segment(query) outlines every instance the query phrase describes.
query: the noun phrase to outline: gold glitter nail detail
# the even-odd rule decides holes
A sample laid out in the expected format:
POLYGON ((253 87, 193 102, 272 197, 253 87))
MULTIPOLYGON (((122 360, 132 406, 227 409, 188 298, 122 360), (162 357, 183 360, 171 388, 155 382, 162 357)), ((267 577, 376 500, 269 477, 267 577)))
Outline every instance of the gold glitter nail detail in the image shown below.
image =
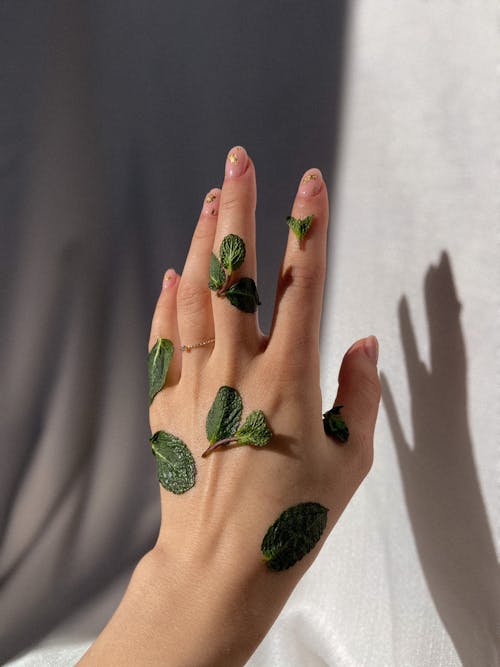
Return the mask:
POLYGON ((208 203, 210 203, 216 199, 216 195, 212 193, 207 196, 205 201, 208 203))
POLYGON ((306 183, 312 180, 314 180, 318 179, 318 175, 314 173, 311 173, 309 174, 303 178, 303 183, 306 183))
POLYGON ((231 153, 228 157, 229 161, 233 164, 237 163, 238 161, 238 157, 236 153, 231 153))

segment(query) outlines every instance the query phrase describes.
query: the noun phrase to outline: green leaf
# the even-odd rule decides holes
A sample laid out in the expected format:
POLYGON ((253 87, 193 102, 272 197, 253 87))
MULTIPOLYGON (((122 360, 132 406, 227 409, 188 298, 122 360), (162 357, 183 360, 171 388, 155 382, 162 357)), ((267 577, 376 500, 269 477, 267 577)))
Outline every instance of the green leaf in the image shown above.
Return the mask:
POLYGON ((269 569, 278 571, 287 569, 298 561, 312 549, 320 538, 326 526, 328 509, 315 502, 306 502, 287 508, 269 528, 262 542, 261 549, 266 564, 269 569))
POLYGON ((262 410, 255 410, 249 414, 245 421, 235 434, 235 437, 239 445, 245 445, 249 444, 259 446, 264 446, 268 444, 273 435, 266 421, 265 415, 262 410))
POLYGON ((246 252, 245 244, 242 238, 235 234, 229 234, 223 238, 220 247, 220 261, 223 267, 230 273, 240 267, 244 260, 246 252))
POLYGON ((289 226, 295 234, 300 242, 304 238, 308 231, 312 223, 313 219, 313 215, 310 215, 305 218, 301 219, 292 217, 293 216, 287 216, 286 221, 289 226))
POLYGON ((232 437, 236 433, 241 419, 241 415, 243 407, 241 397, 237 390, 228 386, 221 386, 209 411, 206 420, 206 432, 208 440, 212 444, 220 440, 232 437))
POLYGON ((150 405, 154 397, 164 386, 168 370, 174 351, 174 345, 170 339, 159 338, 149 353, 148 358, 149 395, 150 405))
POLYGON ((343 443, 347 442, 349 436, 349 432, 348 428, 339 412, 343 406, 339 405, 333 407, 328 411, 323 414, 323 422, 324 430, 326 434, 334 437, 343 443))
POLYGON ((244 277, 232 285, 225 291, 225 295, 232 305, 245 312, 251 313, 255 312, 260 302, 255 283, 253 279, 244 277))
POLYGON ((164 431, 157 431, 150 439, 152 446, 152 451, 156 458, 158 479, 161 485, 166 489, 176 494, 181 494, 187 491, 195 485, 196 467, 194 459, 190 451, 184 442, 175 436, 164 431))
POLYGON ((226 275, 224 270, 218 259, 213 252, 211 253, 210 262, 209 277, 209 281, 208 285, 210 289, 216 291, 220 289, 224 284, 226 279, 226 275))

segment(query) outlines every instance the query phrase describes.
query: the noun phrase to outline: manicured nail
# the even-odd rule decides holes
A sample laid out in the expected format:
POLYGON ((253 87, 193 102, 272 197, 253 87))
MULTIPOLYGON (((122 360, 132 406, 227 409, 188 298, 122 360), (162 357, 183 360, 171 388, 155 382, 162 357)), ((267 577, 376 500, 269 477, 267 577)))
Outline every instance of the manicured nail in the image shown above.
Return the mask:
POLYGON ((163 279, 163 289, 168 289, 175 285, 177 279, 177 275, 174 269, 170 268, 166 272, 163 279))
POLYGON ((364 344, 364 350, 369 359, 376 365, 378 361, 379 347, 377 338, 373 334, 365 339, 364 344))
POLYGON ((299 185, 298 192, 302 197, 312 197, 316 195, 321 191, 323 180, 322 175, 320 170, 316 168, 313 168, 306 171, 301 180, 299 185))
POLYGON ((215 216, 218 214, 219 209, 220 193, 220 189, 212 189, 206 196, 204 202, 202 210, 202 214, 206 215, 215 216))
POLYGON ((241 146, 234 146, 229 152, 226 161, 225 173, 227 178, 232 178, 240 176, 245 172, 248 160, 248 156, 246 150, 241 146))

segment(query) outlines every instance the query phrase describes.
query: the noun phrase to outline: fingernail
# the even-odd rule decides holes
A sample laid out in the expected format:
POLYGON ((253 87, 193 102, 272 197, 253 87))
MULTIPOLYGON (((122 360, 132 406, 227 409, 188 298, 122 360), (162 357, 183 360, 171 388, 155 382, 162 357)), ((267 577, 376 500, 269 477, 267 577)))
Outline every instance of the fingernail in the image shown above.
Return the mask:
POLYGON ((365 339, 364 344, 364 350, 369 359, 376 365, 378 361, 379 347, 377 338, 373 334, 365 339))
POLYGON ((241 146, 234 146, 229 152, 226 161, 225 173, 227 178, 232 178, 240 176, 245 172, 248 160, 248 156, 246 150, 241 146))
POLYGON ((170 268, 166 272, 163 279, 163 286, 162 284, 163 289, 168 289, 175 285, 177 279, 177 275, 174 269, 170 268))
POLYGON ((320 170, 316 168, 312 168, 305 172, 299 184, 298 193, 304 197, 312 197, 316 195, 321 191, 323 180, 322 175, 320 170))
POLYGON ((206 215, 215 216, 217 215, 219 210, 220 190, 216 189, 212 189, 206 196, 204 202, 202 210, 202 214, 206 215))

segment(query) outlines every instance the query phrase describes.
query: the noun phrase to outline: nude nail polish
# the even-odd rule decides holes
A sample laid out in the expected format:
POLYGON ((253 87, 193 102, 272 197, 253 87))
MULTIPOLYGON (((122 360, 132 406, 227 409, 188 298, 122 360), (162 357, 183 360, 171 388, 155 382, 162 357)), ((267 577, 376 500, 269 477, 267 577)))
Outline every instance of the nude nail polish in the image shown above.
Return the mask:
POLYGON ((177 275, 175 271, 175 270, 170 268, 166 272, 164 276, 162 285, 163 289, 168 289, 175 285, 177 279, 177 275))
POLYGON ((220 189, 212 189, 207 194, 205 198, 202 210, 202 214, 212 216, 216 216, 219 210, 220 194, 220 189))
POLYGON ((225 170, 225 174, 227 178, 234 178, 242 175, 246 169, 248 161, 248 156, 246 150, 241 146, 234 146, 229 152, 227 156, 225 170))
POLYGON ((306 171, 300 182, 298 190, 298 194, 304 197, 312 197, 316 195, 321 191, 323 180, 322 175, 320 170, 316 168, 313 168, 306 171))

